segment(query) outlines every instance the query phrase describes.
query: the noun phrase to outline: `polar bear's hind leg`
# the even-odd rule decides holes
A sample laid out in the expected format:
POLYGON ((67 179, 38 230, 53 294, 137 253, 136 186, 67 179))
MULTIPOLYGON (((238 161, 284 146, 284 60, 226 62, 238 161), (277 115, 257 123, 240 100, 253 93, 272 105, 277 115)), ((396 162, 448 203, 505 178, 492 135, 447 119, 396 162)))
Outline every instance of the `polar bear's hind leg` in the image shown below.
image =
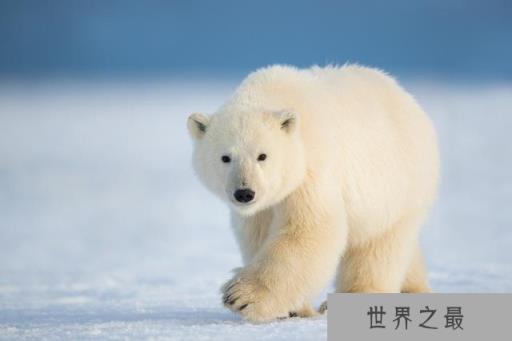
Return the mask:
POLYGON ((418 228, 413 224, 417 224, 417 220, 403 219, 396 223, 388 230, 378 237, 357 245, 348 248, 341 261, 336 288, 336 292, 355 293, 400 293, 414 255, 418 228))
POLYGON ((404 282, 401 289, 401 293, 428 293, 432 292, 428 282, 428 277, 424 259, 423 255, 419 246, 419 244, 416 249, 414 257, 410 265, 404 282))

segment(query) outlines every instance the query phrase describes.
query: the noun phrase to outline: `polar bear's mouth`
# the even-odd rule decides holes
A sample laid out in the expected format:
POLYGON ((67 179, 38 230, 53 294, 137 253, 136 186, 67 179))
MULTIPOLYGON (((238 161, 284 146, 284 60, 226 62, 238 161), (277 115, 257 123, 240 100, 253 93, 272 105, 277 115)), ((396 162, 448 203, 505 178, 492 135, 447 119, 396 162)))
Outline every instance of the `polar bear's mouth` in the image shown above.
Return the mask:
POLYGON ((234 198, 233 198, 229 201, 235 206, 241 208, 252 206, 257 202, 255 199, 248 202, 240 202, 238 201, 234 198))
POLYGON ((247 207, 252 205, 256 202, 254 201, 246 203, 241 203, 234 200, 232 200, 232 203, 236 206, 243 207, 247 207))

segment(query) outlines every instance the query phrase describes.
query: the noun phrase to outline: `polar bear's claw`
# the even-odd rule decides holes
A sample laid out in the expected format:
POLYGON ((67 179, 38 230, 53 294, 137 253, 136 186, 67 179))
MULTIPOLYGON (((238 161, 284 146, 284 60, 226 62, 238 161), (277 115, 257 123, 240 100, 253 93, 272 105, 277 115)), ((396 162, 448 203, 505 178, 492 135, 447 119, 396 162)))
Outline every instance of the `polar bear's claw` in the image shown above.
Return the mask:
POLYGON ((327 301, 324 301, 320 306, 318 310, 319 313, 322 314, 326 313, 328 309, 327 301))
POLYGON ((260 281, 254 273, 247 271, 241 271, 232 279, 225 284, 221 290, 223 294, 223 302, 226 307, 232 311, 240 314, 246 319, 252 321, 267 321, 283 317, 287 318, 289 315, 290 307, 284 307, 276 298, 275 294, 264 285, 260 281))

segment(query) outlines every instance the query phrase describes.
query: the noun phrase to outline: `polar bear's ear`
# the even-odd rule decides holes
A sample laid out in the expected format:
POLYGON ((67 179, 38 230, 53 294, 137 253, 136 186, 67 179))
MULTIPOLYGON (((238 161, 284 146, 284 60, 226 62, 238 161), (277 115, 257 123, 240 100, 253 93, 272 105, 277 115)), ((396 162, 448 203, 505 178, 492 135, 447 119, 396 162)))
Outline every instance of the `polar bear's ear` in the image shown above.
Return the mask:
POLYGON ((209 117, 203 114, 199 113, 193 113, 188 117, 187 124, 190 133, 193 138, 197 139, 202 137, 206 132, 209 122, 209 117))
POLYGON ((298 124, 298 116, 294 112, 286 111, 282 111, 277 114, 280 124, 280 128, 284 131, 288 133, 289 133, 293 132, 296 128, 298 124))

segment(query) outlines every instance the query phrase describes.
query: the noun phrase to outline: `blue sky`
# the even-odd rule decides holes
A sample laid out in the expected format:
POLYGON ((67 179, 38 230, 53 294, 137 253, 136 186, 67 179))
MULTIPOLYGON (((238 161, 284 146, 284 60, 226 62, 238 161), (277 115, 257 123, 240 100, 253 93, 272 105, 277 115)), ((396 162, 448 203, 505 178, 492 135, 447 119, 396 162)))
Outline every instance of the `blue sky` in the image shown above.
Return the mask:
POLYGON ((512 2, 505 0, 476 1, 470 0, 326 1, 261 0, 257 1, 98 1, 55 0, 46 2, 27 0, 1 0, 0 5, 0 77, 41 76, 158 76, 218 74, 243 74, 255 68, 272 63, 283 63, 305 66, 313 64, 356 62, 381 67, 394 73, 462 78, 512 79, 512 2))

